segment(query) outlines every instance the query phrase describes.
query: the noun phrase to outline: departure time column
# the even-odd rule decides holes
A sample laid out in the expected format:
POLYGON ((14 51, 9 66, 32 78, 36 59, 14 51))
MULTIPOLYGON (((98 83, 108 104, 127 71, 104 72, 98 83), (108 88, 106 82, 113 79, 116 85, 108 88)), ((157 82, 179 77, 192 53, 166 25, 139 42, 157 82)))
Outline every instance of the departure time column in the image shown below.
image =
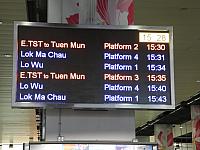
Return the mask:
POLYGON ((147 94, 145 98, 148 103, 158 103, 162 104, 166 103, 170 101, 169 93, 170 93, 169 89, 170 81, 170 68, 169 61, 170 63, 169 56, 169 33, 149 32, 140 32, 140 42, 142 42, 144 46, 144 50, 146 54, 146 60, 145 58, 146 66, 146 71, 144 72, 147 72, 146 77, 147 83, 148 83, 146 88, 147 94))

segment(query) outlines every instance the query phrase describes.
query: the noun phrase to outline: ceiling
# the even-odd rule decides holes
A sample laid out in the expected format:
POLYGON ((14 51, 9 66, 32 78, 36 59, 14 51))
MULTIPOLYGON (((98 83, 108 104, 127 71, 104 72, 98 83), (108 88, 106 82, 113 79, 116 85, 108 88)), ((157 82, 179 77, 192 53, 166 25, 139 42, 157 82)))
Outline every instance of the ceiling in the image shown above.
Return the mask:
MULTIPOLYGON (((200 52, 199 48, 200 38, 200 18, 199 20, 200 12, 200 0, 195 0, 191 1, 185 0, 178 0, 174 1, 170 0, 135 0, 135 24, 140 25, 150 25, 163 26, 170 25, 174 27, 174 54, 175 82, 176 104, 188 99, 200 90, 200 52)), ((12 72, 12 66, 13 24, 13 20, 23 21, 27 21, 26 13, 27 15, 26 9, 25 0, 0 0, 0 21, 4 22, 0 26, 0 142, 8 143, 11 142, 27 142, 31 136, 36 140, 37 134, 35 115, 35 111, 33 110, 11 109, 11 94, 12 72)), ((136 126, 140 126, 155 118, 162 111, 152 111, 136 110, 136 126)))
MULTIPOLYGON (((200 82, 198 82, 200 79, 200 62, 199 55, 200 57, 200 52, 198 44, 200 43, 200 20, 198 19, 200 15, 200 1, 198 0, 189 1, 185 0, 177 0, 173 1, 165 0, 135 0, 135 24, 144 25, 163 25, 161 26, 169 25, 173 26, 174 30, 174 56, 175 84, 175 88, 176 104, 180 103, 181 101, 186 100, 191 96, 197 93, 200 89, 200 82)), ((144 117, 146 121, 149 119, 150 120, 159 112, 151 111, 146 111, 146 114, 142 111, 137 111, 136 115, 137 123, 137 127, 144 123, 144 117), (143 117, 140 117, 142 112, 143 117)))
MULTIPOLYGON (((200 92, 195 95, 191 97, 186 101, 182 101, 180 104, 176 105, 175 109, 171 110, 168 110, 163 112, 158 115, 153 119, 151 121, 147 121, 146 123, 141 126, 137 126, 136 131, 136 136, 153 136, 154 134, 154 125, 157 124, 170 124, 174 127, 178 125, 179 127, 177 128, 173 128, 174 133, 173 133, 175 138, 176 137, 181 136, 177 139, 181 139, 182 135, 186 134, 187 135, 191 135, 187 133, 193 132, 192 131, 191 113, 191 105, 200 105, 200 92), (185 133, 183 131, 180 135, 180 126, 183 128, 184 125, 187 124, 187 128, 184 127, 185 133), (178 133, 175 132, 179 131, 178 132, 178 133)), ((191 136, 188 138, 192 138, 191 136)))

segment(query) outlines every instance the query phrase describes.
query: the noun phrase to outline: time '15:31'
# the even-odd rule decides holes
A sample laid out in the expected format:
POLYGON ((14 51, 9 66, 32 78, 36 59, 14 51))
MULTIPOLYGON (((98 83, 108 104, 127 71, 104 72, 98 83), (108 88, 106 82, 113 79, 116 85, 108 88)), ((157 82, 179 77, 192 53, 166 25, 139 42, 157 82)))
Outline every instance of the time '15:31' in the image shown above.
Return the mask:
POLYGON ((148 54, 147 57, 148 60, 151 61, 165 61, 165 59, 166 59, 164 54, 148 54))

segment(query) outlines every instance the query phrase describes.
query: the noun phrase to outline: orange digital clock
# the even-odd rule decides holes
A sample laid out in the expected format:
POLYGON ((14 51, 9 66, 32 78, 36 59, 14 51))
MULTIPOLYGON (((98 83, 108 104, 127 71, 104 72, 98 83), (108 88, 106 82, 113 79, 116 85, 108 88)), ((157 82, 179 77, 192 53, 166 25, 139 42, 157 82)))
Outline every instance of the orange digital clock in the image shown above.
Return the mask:
POLYGON ((158 43, 169 43, 169 33, 165 33, 151 32, 139 32, 139 42, 143 42, 158 43))

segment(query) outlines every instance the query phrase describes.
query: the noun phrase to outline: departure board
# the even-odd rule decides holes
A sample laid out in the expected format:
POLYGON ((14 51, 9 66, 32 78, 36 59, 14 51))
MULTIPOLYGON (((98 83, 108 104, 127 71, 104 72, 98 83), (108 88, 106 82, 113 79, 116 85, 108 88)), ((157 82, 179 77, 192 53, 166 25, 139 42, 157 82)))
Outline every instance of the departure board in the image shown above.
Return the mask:
POLYGON ((175 104, 174 91, 173 48, 173 36, 172 27, 168 26, 164 27, 158 26, 90 26, 72 26, 61 24, 29 23, 31 22, 15 22, 14 29, 13 87, 12 94, 12 107, 45 107, 78 108, 97 108, 108 109, 112 108, 133 109, 173 109, 175 104))

